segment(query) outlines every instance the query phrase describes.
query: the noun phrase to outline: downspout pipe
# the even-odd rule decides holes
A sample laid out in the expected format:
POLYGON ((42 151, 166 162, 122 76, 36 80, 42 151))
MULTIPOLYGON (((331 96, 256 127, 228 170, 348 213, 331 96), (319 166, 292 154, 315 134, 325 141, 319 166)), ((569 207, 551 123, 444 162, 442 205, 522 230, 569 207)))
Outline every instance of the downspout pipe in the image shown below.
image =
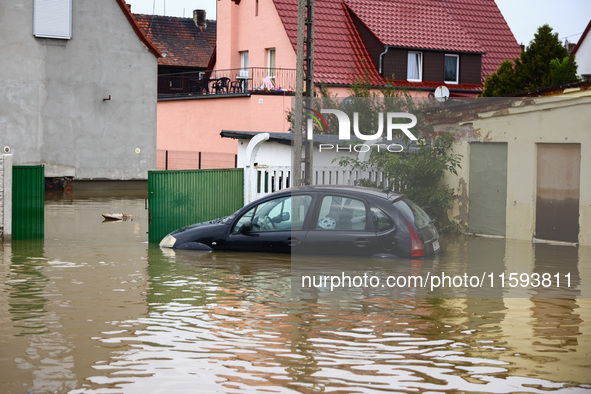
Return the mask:
POLYGON ((388 52, 391 47, 392 46, 386 45, 385 48, 384 52, 381 53, 379 57, 379 74, 383 76, 383 56, 388 52))

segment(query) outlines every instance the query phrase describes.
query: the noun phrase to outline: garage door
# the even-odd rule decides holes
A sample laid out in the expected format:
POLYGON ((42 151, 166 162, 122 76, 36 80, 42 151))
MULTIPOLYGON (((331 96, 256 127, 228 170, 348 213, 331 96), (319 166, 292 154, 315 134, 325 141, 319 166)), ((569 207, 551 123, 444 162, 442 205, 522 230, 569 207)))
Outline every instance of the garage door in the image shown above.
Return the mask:
POLYGON ((537 171, 536 222, 536 230, 535 237, 539 239, 572 242, 578 242, 579 224, 580 165, 581 157, 580 144, 538 144, 537 171))
POLYGON ((497 235, 505 236, 506 216, 507 182, 507 143, 471 143, 470 150, 469 201, 469 227, 472 232, 480 234, 497 235))

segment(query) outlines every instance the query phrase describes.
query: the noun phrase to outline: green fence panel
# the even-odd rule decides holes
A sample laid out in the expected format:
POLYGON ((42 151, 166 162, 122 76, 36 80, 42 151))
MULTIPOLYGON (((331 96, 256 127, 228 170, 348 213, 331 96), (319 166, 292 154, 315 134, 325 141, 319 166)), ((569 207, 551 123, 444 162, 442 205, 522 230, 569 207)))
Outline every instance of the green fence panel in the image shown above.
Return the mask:
POLYGON ((148 175, 149 209, 150 220, 149 225, 149 242, 160 242, 163 237, 172 231, 188 225, 217 218, 231 214, 243 206, 243 169, 212 169, 210 170, 150 171, 148 175))
POLYGON ((12 239, 42 239, 44 236, 44 166, 13 166, 12 191, 12 239))

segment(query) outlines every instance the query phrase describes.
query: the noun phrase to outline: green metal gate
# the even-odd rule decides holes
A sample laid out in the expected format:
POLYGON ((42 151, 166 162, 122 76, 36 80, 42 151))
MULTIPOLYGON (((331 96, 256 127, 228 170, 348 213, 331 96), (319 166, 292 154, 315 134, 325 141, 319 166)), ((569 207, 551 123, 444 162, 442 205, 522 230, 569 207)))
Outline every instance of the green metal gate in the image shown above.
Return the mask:
POLYGON ((12 239, 42 239, 44 236, 44 166, 40 165, 38 166, 13 166, 12 179, 12 239))
POLYGON ((168 233, 184 226, 217 218, 231 214, 243 206, 243 169, 212 169, 210 170, 149 171, 148 176, 149 208, 149 242, 159 242, 168 233))

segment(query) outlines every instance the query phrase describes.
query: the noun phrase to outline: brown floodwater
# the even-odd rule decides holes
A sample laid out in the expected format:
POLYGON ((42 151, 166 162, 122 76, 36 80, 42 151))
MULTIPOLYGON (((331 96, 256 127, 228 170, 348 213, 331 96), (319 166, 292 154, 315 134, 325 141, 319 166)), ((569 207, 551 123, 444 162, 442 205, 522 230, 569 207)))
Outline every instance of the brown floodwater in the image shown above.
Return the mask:
MULTIPOLYGON (((294 273, 301 274, 302 264, 294 268, 290 256, 254 254, 163 251, 147 242, 148 223, 143 198, 101 198, 46 200, 45 240, 0 243, 0 393, 84 393, 259 392, 454 392, 591 392, 591 303, 584 284, 591 280, 591 247, 533 245, 529 242, 456 236, 442 239, 444 252, 438 259, 400 262, 393 273, 469 274, 530 273, 568 274, 572 282, 567 293, 554 297, 530 289, 515 295, 496 283, 488 294, 470 290, 463 293, 389 292, 382 288, 344 289, 335 294, 324 285, 292 292, 294 273), (124 212, 134 216, 133 221, 103 222, 101 213, 124 212)), ((384 262, 367 262, 366 271, 383 274, 384 262)), ((319 260, 324 264, 338 267, 340 259, 319 260)))

